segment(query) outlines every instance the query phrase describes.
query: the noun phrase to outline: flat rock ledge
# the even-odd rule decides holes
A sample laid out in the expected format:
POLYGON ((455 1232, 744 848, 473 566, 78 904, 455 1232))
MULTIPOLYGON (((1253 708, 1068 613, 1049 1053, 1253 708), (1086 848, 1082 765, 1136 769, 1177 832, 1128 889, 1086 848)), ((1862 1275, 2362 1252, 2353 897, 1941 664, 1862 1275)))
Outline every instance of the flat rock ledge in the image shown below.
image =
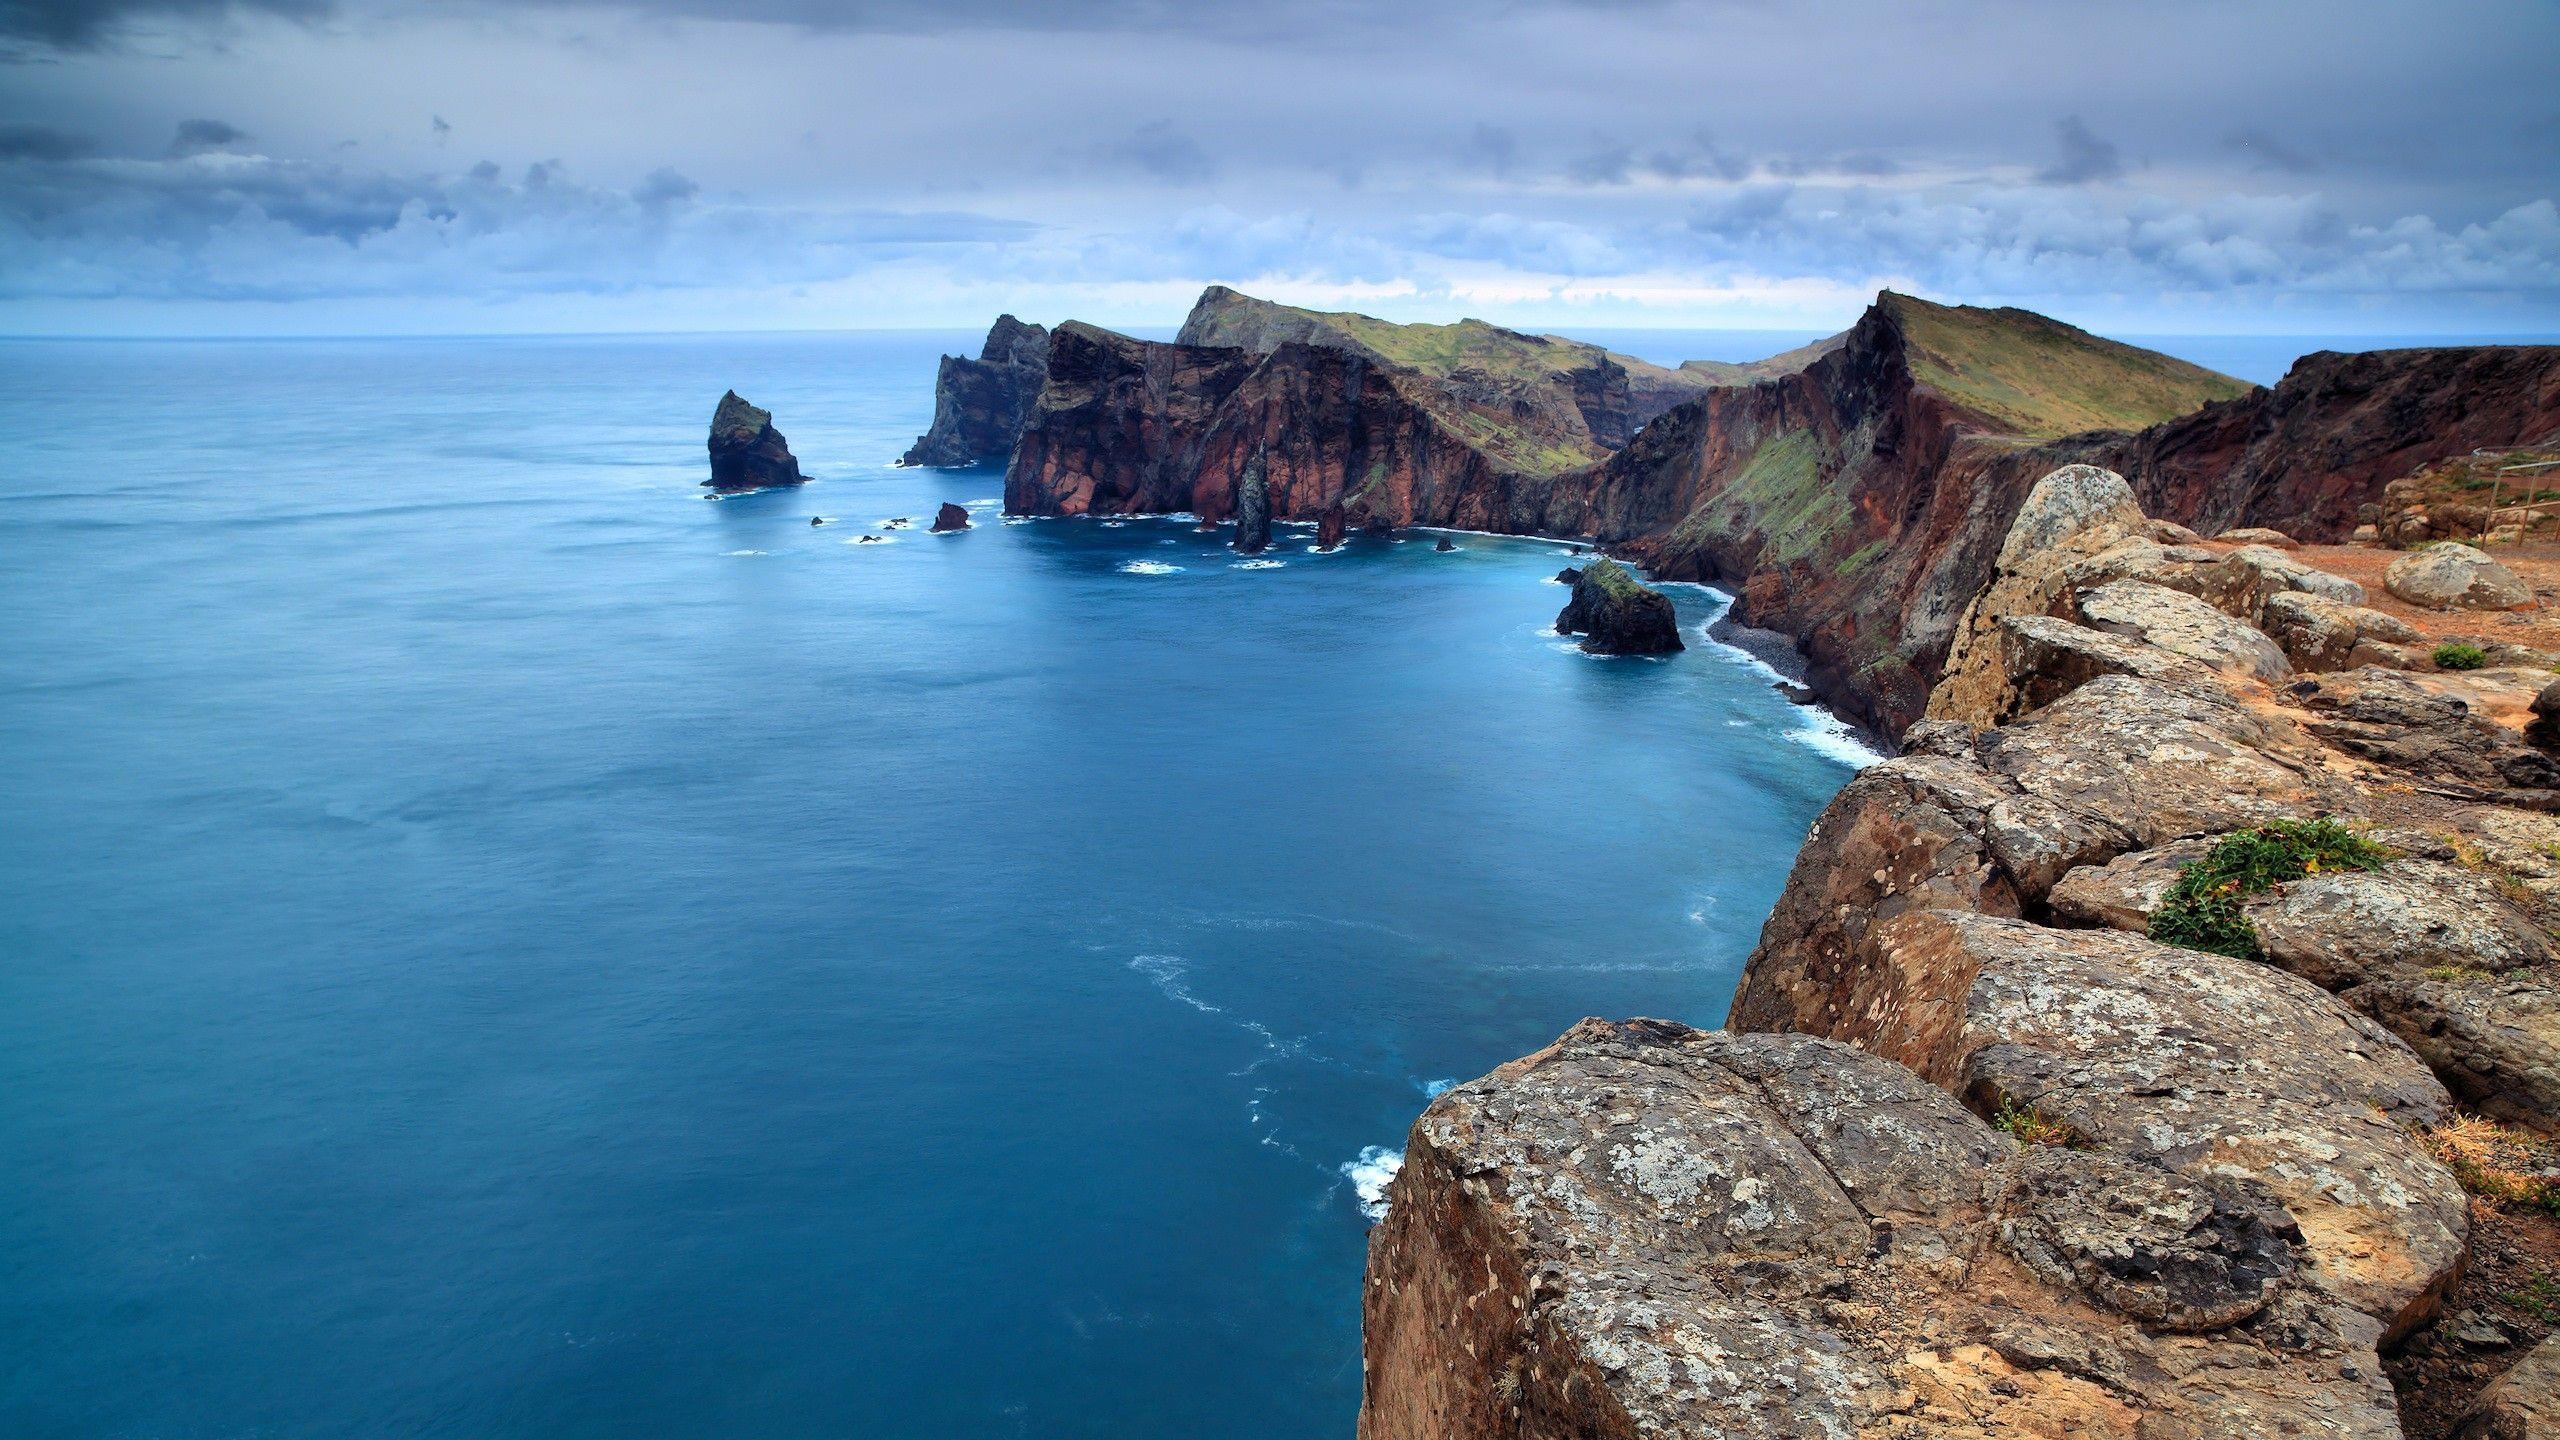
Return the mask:
POLYGON ((2371 1321, 2306 1281, 2310 1258, 2286 1210, 2246 1184, 2009 1138, 1906 1068, 1846 1045, 1805 1036, 1712 1034, 1665 1022, 1585 1020, 1551 1047, 1441 1096, 1419 1121, 1372 1246, 1363 1307, 1369 1357, 1359 1434, 1366 1440, 1469 1440, 1473 1437, 2085 1437, 2089 1440, 2220 1440, 2243 1436, 2398 1436, 2371 1321))

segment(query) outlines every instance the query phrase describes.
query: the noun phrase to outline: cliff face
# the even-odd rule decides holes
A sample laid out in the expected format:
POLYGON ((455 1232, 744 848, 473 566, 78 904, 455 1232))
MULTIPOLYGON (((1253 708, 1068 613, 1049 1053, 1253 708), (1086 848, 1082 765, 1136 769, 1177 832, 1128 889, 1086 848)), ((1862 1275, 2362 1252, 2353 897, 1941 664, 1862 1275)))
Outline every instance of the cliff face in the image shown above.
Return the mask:
POLYGON ((935 415, 930 428, 901 459, 905 465, 951 467, 991 463, 1009 456, 1045 380, 1050 336, 1042 326, 1026 325, 1007 313, 994 322, 977 360, 944 355, 937 374, 935 415))
MULTIPOLYGON (((1649 1022, 1584 1022, 1554 1047, 1441 1097, 1417 1124, 1370 1253, 1366 1435, 1673 1434, 1905 1437, 2347 1435, 2446 1435, 2477 1387, 2551 1328, 2528 1317, 2474 1345, 2488 1291, 2468 1288, 2479 1216, 2560 1247, 2548 1220, 2475 1211, 2443 1136, 2475 1133, 2456 1101, 2542 1134, 2560 1133, 2559 768, 2520 728, 2549 664, 2438 675, 2405 648, 2335 642, 2388 623, 2353 584, 2265 547, 2180 544, 2116 473, 2074 464, 2034 484, 1961 618, 1943 682, 1903 756, 1861 772, 1816 822, 1746 970, 1725 1037, 1649 1022)), ((2552 1379, 2529 1361, 2475 1402, 2480 1415, 2552 1405, 2552 1379)))
POLYGON ((1313 311, 1265 301, 1214 285, 1202 294, 1177 337, 1179 345, 1240 347, 1265 355, 1290 342, 1345 351, 1378 363, 1407 369, 1461 391, 1473 388, 1507 389, 1549 415, 1570 405, 1594 451, 1586 460, 1622 446, 1643 424, 1672 406, 1718 386, 1757 380, 1803 368, 1840 337, 1745 366, 1691 361, 1675 369, 1558 336, 1525 334, 1471 319, 1447 325, 1393 323, 1354 313, 1313 311))
POLYGON ((1053 371, 1008 479, 1007 508, 1034 515, 1172 509, 1229 515, 1242 456, 1259 445, 1271 454, 1274 517, 1311 520, 1338 503, 1352 520, 1589 537, 1671 579, 1709 580, 1737 590, 1736 621, 1795 635, 1816 689, 1862 723, 1897 737, 1924 709, 1964 606, 1982 585, 2028 487, 2058 465, 2084 461, 2119 470, 2155 516, 2208 530, 2263 523, 2321 538, 2341 534, 2388 481, 2429 457, 2560 432, 2560 347, 2495 347, 2311 356, 2269 391, 2019 311, 1943 307, 1887 293, 1838 344, 1779 377, 1708 389, 1656 417, 1606 460, 1576 465, 1602 434, 1552 369, 1532 381, 1458 363, 1468 344, 1459 327, 1406 327, 1276 307, 1212 290, 1183 333, 1223 346, 1155 346, 1078 326, 1080 355, 1053 371))

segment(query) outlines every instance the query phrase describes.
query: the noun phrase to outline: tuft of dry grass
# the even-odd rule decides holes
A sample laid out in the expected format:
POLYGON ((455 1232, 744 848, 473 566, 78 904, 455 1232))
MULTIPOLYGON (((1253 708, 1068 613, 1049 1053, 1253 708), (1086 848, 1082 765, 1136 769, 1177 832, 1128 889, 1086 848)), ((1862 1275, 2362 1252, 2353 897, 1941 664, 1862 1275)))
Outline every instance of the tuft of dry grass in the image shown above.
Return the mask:
POLYGON ((2430 1154, 2452 1171, 2465 1190, 2494 1206, 2511 1205, 2560 1217, 2560 1145, 2478 1115, 2461 1115, 2444 1125, 2419 1134, 2430 1154))

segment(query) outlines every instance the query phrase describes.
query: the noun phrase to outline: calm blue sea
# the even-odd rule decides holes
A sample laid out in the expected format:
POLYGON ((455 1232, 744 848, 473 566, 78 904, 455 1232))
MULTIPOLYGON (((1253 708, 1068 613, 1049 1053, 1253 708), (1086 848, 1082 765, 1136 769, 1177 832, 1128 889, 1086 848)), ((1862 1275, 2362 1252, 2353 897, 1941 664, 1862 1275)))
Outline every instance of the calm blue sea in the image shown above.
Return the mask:
MULTIPOLYGON (((1001 522, 999 475, 888 469, 928 416, 935 354, 973 336, 832 336, 735 339, 0 345, 0 608, 0 1436, 36 1437, 1291 1437, 1348 1435, 1357 1399, 1361 1198, 1437 1082, 1476 1075, 1594 1012, 1715 1021, 1806 824, 1850 772, 1841 747, 1733 653, 1704 645, 1669 661, 1589 659, 1551 635, 1562 546, 1464 536, 1459 553, 1365 539, 1321 558, 1295 540, 1252 569, 1179 523, 1001 522), (727 385, 772 408, 817 485, 717 502, 699 497, 709 410, 727 385), (943 499, 972 505, 979 528, 938 539, 919 527, 943 499)), ((1693 626, 1716 599, 1678 591, 1693 626)))
MULTIPOLYGON (((1001 522, 999 475, 887 468, 928 417, 934 356, 973 335, 0 345, 0 1078, 0 1432, 8 1437, 1270 1437, 1347 1436, 1357 1400, 1362 1201, 1436 1084, 1485 1072, 1593 1012, 1715 1022, 1804 830, 1857 753, 1734 653, 1705 643, 1667 661, 1586 658, 1552 635, 1560 545, 1474 537, 1305 552, 1304 532, 1252 569, 1176 522, 1001 522), (770 407, 818 484, 713 503, 698 494, 708 414, 726 386, 770 407), (978 528, 945 538, 919 528, 941 500, 971 505, 978 528)), ((1643 352, 1747 358, 1792 339, 1653 335, 1643 352)), ((1693 628, 1718 598, 1674 590, 1693 628)))

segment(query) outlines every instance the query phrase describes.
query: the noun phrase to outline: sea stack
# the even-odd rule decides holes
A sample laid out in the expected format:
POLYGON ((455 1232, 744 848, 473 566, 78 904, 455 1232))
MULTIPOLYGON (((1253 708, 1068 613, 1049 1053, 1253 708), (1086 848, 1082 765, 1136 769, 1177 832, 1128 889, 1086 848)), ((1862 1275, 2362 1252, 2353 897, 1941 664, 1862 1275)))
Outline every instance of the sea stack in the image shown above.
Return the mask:
POLYGON ((774 428, 770 413, 747 402, 733 391, 725 392, 714 413, 708 440, 711 476, 703 484, 724 493, 803 484, 805 479, 782 434, 774 428))
POLYGON ((1329 551, 1339 548, 1343 541, 1346 528, 1346 517, 1339 504, 1327 508, 1319 514, 1316 547, 1319 551, 1329 551))
POLYGON ((938 534, 955 532, 967 529, 971 525, 968 513, 960 504, 945 502, 940 505, 929 531, 938 534))
POLYGON ((907 466, 956 467, 1005 461, 1010 455, 1046 379, 1050 342, 1049 332, 1039 325, 1027 325, 1007 313, 995 321, 976 360, 955 356, 943 356, 937 378, 935 414, 930 429, 913 444, 901 461, 907 466))
POLYGON ((1270 512, 1265 455, 1258 449, 1248 460, 1237 486, 1236 530, 1232 547, 1241 555, 1259 554, 1268 547, 1270 540, 1270 512))
POLYGON ((1435 553, 1452 553, 1457 548, 1452 541, 1445 536, 1441 536, 1435 543, 1435 553))
POLYGON ((1559 634, 1584 634, 1580 649, 1593 654, 1650 654, 1680 651, 1685 648, 1679 636, 1675 611, 1668 598, 1638 583, 1620 564, 1601 558, 1582 569, 1574 580, 1572 596, 1555 623, 1559 634))

